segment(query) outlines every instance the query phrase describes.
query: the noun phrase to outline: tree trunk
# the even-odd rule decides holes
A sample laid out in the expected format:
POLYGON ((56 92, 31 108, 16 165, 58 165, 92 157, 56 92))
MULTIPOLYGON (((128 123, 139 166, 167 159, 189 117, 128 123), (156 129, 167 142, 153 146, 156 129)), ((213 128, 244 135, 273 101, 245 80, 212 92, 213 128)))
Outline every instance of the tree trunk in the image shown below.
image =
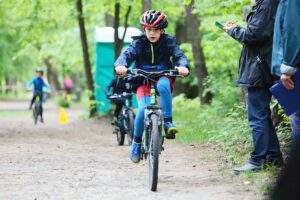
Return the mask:
POLYGON ((142 0, 142 11, 143 13, 147 11, 147 10, 151 10, 151 0, 142 0))
POLYGON ((5 93, 7 94, 12 93, 13 89, 13 81, 11 77, 6 77, 5 80, 5 93))
POLYGON ((111 14, 107 13, 105 13, 105 22, 106 26, 111 27, 115 26, 114 25, 114 20, 111 14))
POLYGON ((77 0, 76 4, 78 17, 78 21, 80 32, 81 40, 83 55, 84 64, 86 77, 87 85, 91 93, 89 98, 90 100, 90 117, 94 116, 96 113, 95 97, 94 92, 94 84, 91 70, 91 66, 89 56, 88 45, 86 33, 85 24, 83 14, 82 4, 82 0, 77 0))
POLYGON ((123 46, 123 44, 127 30, 128 26, 128 23, 129 15, 131 11, 131 6, 128 6, 128 7, 125 18, 124 27, 124 31, 123 35, 121 39, 119 37, 119 32, 118 32, 120 25, 120 3, 115 3, 115 9, 114 26, 114 46, 115 60, 118 58, 122 50, 123 46))
POLYGON ((181 44, 187 42, 187 25, 186 20, 183 21, 179 20, 176 22, 175 29, 175 35, 178 43, 181 44))
POLYGON ((60 90, 61 88, 61 86, 58 79, 58 74, 57 70, 54 69, 52 65, 50 59, 51 61, 51 57, 46 57, 48 58, 44 58, 44 62, 46 66, 47 70, 47 76, 49 83, 50 84, 52 89, 55 91, 60 90))
POLYGON ((192 45, 193 55, 195 68, 196 70, 196 74, 198 81, 198 86, 199 96, 201 103, 205 104, 210 102, 212 98, 212 96, 210 93, 204 94, 205 87, 204 85, 206 77, 207 79, 208 74, 207 67, 206 67, 204 55, 202 45, 201 47, 201 42, 202 38, 201 33, 199 29, 200 25, 200 20, 199 20, 197 15, 193 13, 192 14, 194 4, 194 0, 192 0, 190 4, 186 6, 187 20, 187 27, 189 35, 189 39, 192 45))
POLYGON ((78 101, 78 103, 81 99, 81 91, 83 90, 83 86, 81 85, 81 81, 80 81, 82 78, 81 72, 77 71, 79 72, 76 72, 75 77, 75 86, 74 84, 75 88, 74 86, 75 92, 74 90, 76 97, 76 101, 78 101))

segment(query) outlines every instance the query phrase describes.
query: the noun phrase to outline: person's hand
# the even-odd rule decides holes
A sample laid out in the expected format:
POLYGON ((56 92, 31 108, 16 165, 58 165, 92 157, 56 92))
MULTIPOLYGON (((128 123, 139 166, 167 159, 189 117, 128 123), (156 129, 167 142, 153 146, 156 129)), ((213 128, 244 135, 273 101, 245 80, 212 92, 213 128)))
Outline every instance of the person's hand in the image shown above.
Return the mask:
POLYGON ((230 29, 237 26, 237 24, 233 22, 229 21, 230 22, 227 22, 223 29, 224 29, 224 31, 228 33, 230 29))
POLYGON ((112 94, 106 94, 107 99, 109 99, 111 95, 112 94))
POLYGON ((127 68, 124 66, 118 66, 116 67, 115 68, 116 74, 119 75, 123 76, 126 75, 127 72, 127 68))
POLYGON ((281 81, 285 87, 289 90, 293 90, 294 88, 294 82, 292 80, 290 75, 282 74, 280 78, 281 80, 281 81))
POLYGON ((189 69, 187 67, 179 66, 180 67, 176 67, 177 71, 178 71, 179 75, 183 76, 187 76, 189 73, 189 69))

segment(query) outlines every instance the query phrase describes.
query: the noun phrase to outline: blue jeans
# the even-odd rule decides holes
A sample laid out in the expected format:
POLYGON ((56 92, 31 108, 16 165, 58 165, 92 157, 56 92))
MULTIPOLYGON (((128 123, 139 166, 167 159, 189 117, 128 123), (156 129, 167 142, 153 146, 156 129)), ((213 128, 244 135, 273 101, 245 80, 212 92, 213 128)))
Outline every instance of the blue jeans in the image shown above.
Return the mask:
POLYGON ((295 143, 297 144, 297 147, 300 143, 300 111, 296 113, 291 116, 291 123, 292 131, 295 143))
POLYGON ((265 163, 269 163, 282 164, 282 154, 280 150, 280 146, 271 117, 270 104, 272 96, 270 92, 267 88, 248 88, 248 117, 249 123, 252 129, 252 134, 253 140, 254 150, 251 154, 249 161, 249 163, 256 165, 260 165, 265 163))
MULTIPOLYGON (((158 94, 159 92, 160 98, 160 102, 164 119, 172 119, 172 95, 170 85, 170 81, 167 77, 163 77, 158 80, 156 87, 158 94)), ((144 129, 144 114, 145 106, 150 105, 150 96, 144 96, 138 100, 138 111, 135 120, 134 138, 136 142, 140 142, 144 129)))

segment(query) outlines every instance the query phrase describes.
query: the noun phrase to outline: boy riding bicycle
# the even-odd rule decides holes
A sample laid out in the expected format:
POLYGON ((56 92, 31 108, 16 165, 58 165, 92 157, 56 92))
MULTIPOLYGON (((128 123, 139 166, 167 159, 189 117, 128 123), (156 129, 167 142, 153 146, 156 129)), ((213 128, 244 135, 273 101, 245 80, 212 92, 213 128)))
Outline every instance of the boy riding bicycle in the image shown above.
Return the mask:
MULTIPOLYGON (((107 86, 104 91, 106 95, 107 98, 109 99, 110 96, 114 94, 122 94, 123 92, 130 93, 131 93, 131 89, 129 83, 127 82, 123 79, 117 76, 114 76, 114 77, 111 81, 107 86)), ((122 99, 116 99, 112 101, 116 106, 113 119, 112 124, 116 124, 118 120, 119 115, 123 106, 124 105, 126 100, 125 98, 120 98, 122 99)))
MULTIPOLYGON (((36 74, 36 77, 31 80, 31 81, 27 83, 27 87, 26 85, 27 90, 31 90, 30 89, 33 84, 34 87, 33 92, 33 96, 30 105, 29 109, 32 109, 32 105, 33 105, 37 97, 39 97, 39 98, 42 103, 43 99, 43 87, 45 86, 48 92, 49 91, 50 93, 50 88, 49 84, 44 81, 43 76, 44 71, 43 70, 41 67, 39 67, 35 70, 36 74)), ((41 107, 41 122, 43 122, 43 107, 41 107)))
MULTIPOLYGON (((165 34, 164 30, 168 25, 167 16, 159 11, 149 10, 142 15, 140 22, 144 28, 144 32, 139 36, 133 37, 133 41, 129 47, 122 53, 115 63, 115 70, 118 75, 126 75, 128 69, 134 61, 136 62, 135 67, 146 70, 161 70, 174 69, 175 65, 180 76, 187 76, 189 73, 189 64, 187 59, 183 52, 179 48, 177 43, 175 37, 165 34)), ((143 80, 139 80, 136 84, 137 88, 136 92, 138 103, 138 112, 135 121, 134 139, 132 145, 131 154, 130 158, 134 163, 138 163, 140 159, 142 136, 144 129, 144 109, 146 105, 150 105, 150 92, 151 86, 143 80)), ((174 125, 172 121, 172 96, 173 78, 166 76, 162 76, 156 80, 156 89, 160 97, 160 102, 162 109, 164 121, 164 128, 167 139, 175 139, 175 134, 179 131, 174 125)))

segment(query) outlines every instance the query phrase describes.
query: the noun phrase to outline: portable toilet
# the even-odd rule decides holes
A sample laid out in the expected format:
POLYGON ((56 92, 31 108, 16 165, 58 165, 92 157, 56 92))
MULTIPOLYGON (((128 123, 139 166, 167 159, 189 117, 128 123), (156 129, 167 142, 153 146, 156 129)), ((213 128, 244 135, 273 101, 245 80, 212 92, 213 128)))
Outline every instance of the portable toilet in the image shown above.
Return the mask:
MULTIPOLYGON (((105 88, 113 78, 114 70, 114 28, 110 27, 101 27, 103 28, 96 27, 95 32, 95 71, 94 75, 95 85, 95 90, 96 104, 97 112, 105 112, 103 113, 109 112, 109 101, 106 97, 104 91, 105 88)), ((138 29, 133 27, 128 27, 126 33, 124 41, 124 47, 130 44, 132 40, 132 36, 138 36, 142 32, 138 29)), ((122 38, 124 31, 124 27, 120 27, 118 33, 119 31, 119 38, 122 38)))

